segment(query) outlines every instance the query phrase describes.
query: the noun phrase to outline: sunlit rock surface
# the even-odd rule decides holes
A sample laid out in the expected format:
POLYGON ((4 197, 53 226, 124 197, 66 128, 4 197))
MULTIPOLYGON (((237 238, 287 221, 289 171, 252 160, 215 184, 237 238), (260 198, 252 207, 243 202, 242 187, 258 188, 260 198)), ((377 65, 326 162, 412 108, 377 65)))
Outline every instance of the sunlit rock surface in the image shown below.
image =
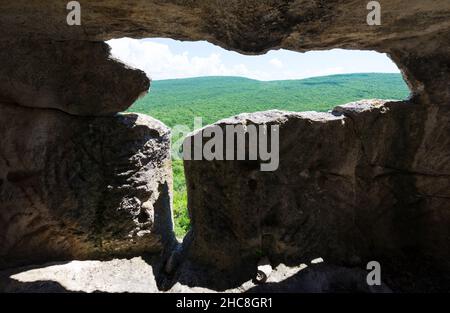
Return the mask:
MULTIPOLYGON (((184 241, 188 256, 194 261, 227 271, 241 272, 249 264, 255 264, 261 255, 267 256, 275 265, 279 262, 294 265, 300 260, 315 256, 323 256, 333 264, 364 267, 371 259, 383 263, 383 275, 394 282, 413 278, 428 284, 435 279, 443 284, 434 288, 446 288, 446 278, 440 278, 438 273, 449 270, 449 231, 450 166, 450 140, 444 133, 450 134, 449 109, 428 108, 411 102, 388 102, 381 100, 367 100, 339 106, 329 113, 271 111, 246 114, 223 120, 195 132, 187 140, 200 136, 210 128, 218 125, 225 133, 228 125, 266 125, 267 129, 274 125, 279 126, 279 168, 274 171, 260 171, 262 161, 207 161, 185 160, 185 165, 192 230, 184 241), (426 260, 416 261, 419 255, 427 256, 426 260), (439 121, 440 128, 429 120, 439 121)), ((211 137, 205 137, 203 148, 211 137)), ((246 152, 250 148, 247 137, 246 152)))
POLYGON ((107 44, 100 42, 86 42, 82 41, 58 42, 46 40, 19 39, 8 41, 0 40, 0 93, 2 102, 33 108, 54 109, 74 115, 91 116, 113 115, 114 113, 126 110, 138 97, 148 91, 150 82, 143 71, 131 68, 110 56, 110 48, 107 44))

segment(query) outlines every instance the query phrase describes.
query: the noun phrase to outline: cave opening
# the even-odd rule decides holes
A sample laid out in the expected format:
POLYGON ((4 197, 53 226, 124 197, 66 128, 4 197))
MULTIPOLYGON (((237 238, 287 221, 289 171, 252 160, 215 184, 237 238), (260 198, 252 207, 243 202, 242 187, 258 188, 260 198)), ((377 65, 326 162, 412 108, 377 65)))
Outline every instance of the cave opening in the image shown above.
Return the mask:
MULTIPOLYGON (((338 49, 301 53, 285 50, 272 50, 263 55, 244 55, 223 49, 207 42, 185 42, 162 38, 134 39, 122 38, 108 41, 112 56, 132 66, 143 70, 152 81, 149 93, 136 101, 128 111, 150 115, 164 123, 172 129, 173 204, 174 229, 177 239, 183 238, 189 230, 191 226, 188 208, 186 181, 181 153, 183 141, 187 134, 195 130, 214 123, 219 120, 240 114, 271 110, 278 110, 298 112, 305 111, 326 112, 339 105, 364 99, 404 100, 409 97, 410 91, 398 68, 387 55, 373 51, 346 50, 338 49)), ((254 185, 250 179, 249 184, 254 185)))

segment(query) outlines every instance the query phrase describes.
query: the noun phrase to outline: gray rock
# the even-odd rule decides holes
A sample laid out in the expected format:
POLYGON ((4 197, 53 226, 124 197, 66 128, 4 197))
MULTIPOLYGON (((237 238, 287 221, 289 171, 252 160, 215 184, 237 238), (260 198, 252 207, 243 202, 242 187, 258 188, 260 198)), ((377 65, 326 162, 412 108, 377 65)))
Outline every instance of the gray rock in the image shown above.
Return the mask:
POLYGON ((110 56, 110 48, 107 44, 100 42, 88 42, 78 41, 60 42, 45 40, 38 41, 18 39, 9 41, 0 41, 0 99, 5 102, 28 107, 57 109, 71 114, 88 116, 109 115, 125 110, 140 96, 148 92, 150 82, 143 71, 131 68, 110 56))
POLYGON ((113 117, 84 118, 71 116, 54 110, 32 109, 2 104, 0 108, 0 198, 0 262, 1 267, 43 261, 72 258, 79 259, 160 251, 173 240, 171 209, 171 189, 172 179, 170 153, 170 133, 168 128, 160 122, 144 115, 134 114, 119 114, 113 117))

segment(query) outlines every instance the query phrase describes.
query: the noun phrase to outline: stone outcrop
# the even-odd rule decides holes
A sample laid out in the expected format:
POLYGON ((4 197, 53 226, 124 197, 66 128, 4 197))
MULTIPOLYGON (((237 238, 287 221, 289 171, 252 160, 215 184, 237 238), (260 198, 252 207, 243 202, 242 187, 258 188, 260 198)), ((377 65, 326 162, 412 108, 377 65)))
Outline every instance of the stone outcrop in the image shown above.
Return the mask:
MULTIPOLYGON (((401 288, 398 283, 410 274, 421 282, 436 280, 449 281, 437 274, 450 272, 448 246, 450 235, 449 224, 450 157, 442 151, 450 151, 450 140, 443 134, 450 134, 449 109, 427 109, 419 104, 407 102, 387 102, 375 100, 359 102, 337 107, 330 113, 305 112, 301 113, 273 111, 241 115, 215 123, 225 132, 226 125, 279 125, 279 168, 275 171, 260 171, 260 161, 185 161, 190 211, 193 229, 185 241, 191 259, 224 270, 239 272, 248 263, 255 264, 262 255, 267 256, 274 263, 294 264, 315 257, 323 257, 327 263, 363 267, 373 259, 383 264, 384 276, 394 287, 401 288), (436 119, 443 126, 436 128, 436 119), (435 270, 419 272, 425 268, 435 270)), ((190 135, 192 140, 214 126, 208 126, 190 135)), ((444 283, 434 288, 445 288, 444 283)))
POLYGON ((122 114, 111 117, 76 117, 54 110, 30 109, 17 106, 1 104, 0 145, 0 242, 0 267, 44 261, 73 258, 102 257, 159 251, 173 239, 170 205, 171 170, 169 129, 160 122, 146 116, 135 114, 122 114))
POLYGON ((46 40, 36 41, 23 39, 11 41, 0 42, 0 65, 0 92, 2 101, 28 107, 56 109, 70 114, 87 116, 110 115, 125 110, 142 94, 148 91, 150 83, 144 72, 131 68, 110 57, 110 48, 106 43, 77 41, 65 42, 58 42, 46 40))
POLYGON ((236 275, 236 266, 243 262, 253 267, 256 254, 267 254, 276 262, 301 262, 304 257, 321 257, 339 264, 361 264, 369 258, 378 258, 393 290, 448 290, 450 278, 449 252, 450 206, 449 196, 450 70, 450 2, 446 0, 381 1, 381 26, 369 26, 366 22, 368 1, 246 0, 215 1, 205 0, 94 1, 82 2, 81 26, 67 26, 67 3, 56 0, 42 2, 17 0, 0 4, 0 153, 0 217, 1 261, 5 266, 42 259, 51 260, 61 257, 93 257, 124 252, 134 254, 168 246, 172 232, 170 220, 170 171, 167 132, 159 123, 134 115, 112 115, 126 109, 150 85, 145 75, 110 58, 105 40, 122 37, 166 37, 189 40, 207 40, 228 49, 250 54, 281 48, 297 51, 319 50, 336 48, 371 49, 388 54, 400 68, 411 89, 411 99, 401 103, 351 105, 338 108, 332 113, 297 113, 271 112, 222 121, 220 125, 245 122, 281 124, 280 169, 275 172, 255 172, 255 163, 190 161, 186 163, 189 203, 193 226, 180 255, 187 255, 194 263, 204 263, 236 275))
POLYGON ((436 0, 429 2, 418 0, 404 1, 400 0, 380 1, 382 12, 381 27, 369 26, 366 22, 368 12, 366 0, 352 0, 344 1, 336 0, 320 1, 298 0, 231 0, 227 1, 215 0, 151 0, 147 1, 131 0, 125 2, 116 0, 81 2, 81 26, 68 26, 66 22, 66 2, 55 0, 46 0, 45 4, 21 0, 0 3, 0 38, 15 38, 16 33, 28 38, 51 38, 55 40, 104 40, 121 37, 166 37, 189 40, 208 40, 229 49, 250 53, 258 53, 275 48, 283 48, 303 51, 321 48, 328 49, 332 46, 346 48, 384 49, 388 47, 419 47, 432 51, 433 46, 420 46, 420 41, 412 39, 429 37, 439 41, 436 35, 446 35, 450 25, 448 18, 450 11, 450 4, 445 0, 436 0))

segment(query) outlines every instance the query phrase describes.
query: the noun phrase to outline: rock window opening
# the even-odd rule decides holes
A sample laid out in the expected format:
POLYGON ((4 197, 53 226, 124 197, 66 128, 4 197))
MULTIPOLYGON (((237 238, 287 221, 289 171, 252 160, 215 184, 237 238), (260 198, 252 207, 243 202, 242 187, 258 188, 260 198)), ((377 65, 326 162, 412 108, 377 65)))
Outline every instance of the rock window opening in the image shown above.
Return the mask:
MULTIPOLYGON (((139 40, 123 38, 109 41, 113 56, 128 64, 145 71, 152 81, 149 93, 135 102, 127 111, 146 114, 158 119, 174 130, 185 129, 173 132, 172 145, 180 144, 188 131, 242 113, 248 113, 275 109, 287 111, 328 111, 338 105, 365 99, 378 99, 401 100, 408 98, 410 92, 397 67, 386 55, 372 51, 333 50, 308 52, 303 54, 284 50, 272 51, 260 56, 247 56, 219 48, 206 42, 181 42, 169 39, 145 39, 139 40)), ((173 159, 173 204, 174 228, 177 238, 181 239, 190 230, 190 221, 187 206, 187 189, 182 160, 173 159)), ((259 187, 255 180, 249 179, 248 183, 252 191, 259 187)))

